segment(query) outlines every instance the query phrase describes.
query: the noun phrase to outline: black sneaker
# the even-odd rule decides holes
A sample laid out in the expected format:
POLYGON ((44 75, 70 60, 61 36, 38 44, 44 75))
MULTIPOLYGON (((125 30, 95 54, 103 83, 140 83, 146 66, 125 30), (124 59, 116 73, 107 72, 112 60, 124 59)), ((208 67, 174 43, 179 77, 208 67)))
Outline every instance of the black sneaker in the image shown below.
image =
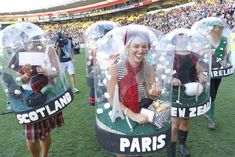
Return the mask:
POLYGON ((189 151, 185 145, 181 144, 179 144, 179 151, 183 157, 190 157, 190 155, 189 151))

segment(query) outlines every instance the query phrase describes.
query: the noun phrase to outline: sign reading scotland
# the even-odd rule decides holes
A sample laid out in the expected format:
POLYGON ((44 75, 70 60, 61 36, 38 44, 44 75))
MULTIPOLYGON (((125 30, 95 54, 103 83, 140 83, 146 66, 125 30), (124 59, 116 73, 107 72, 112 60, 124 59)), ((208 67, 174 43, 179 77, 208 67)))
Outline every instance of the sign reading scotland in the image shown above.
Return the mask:
POLYGON ((0 32, 0 70, 1 84, 7 96, 7 98, 13 111, 15 112, 17 119, 20 124, 27 124, 37 122, 59 113, 73 101, 73 94, 67 82, 63 73, 60 69, 59 61, 57 55, 46 34, 37 26, 31 23, 19 23, 7 27, 0 32))
POLYGON ((160 43, 159 39, 156 35, 156 31, 147 27, 138 25, 130 25, 113 29, 104 36, 97 44, 97 50, 94 68, 94 72, 96 100, 96 134, 98 143, 105 149, 115 154, 128 155, 141 155, 151 153, 166 148, 170 142, 171 124, 170 120, 171 114, 172 65, 173 61, 173 54, 165 51, 160 51, 159 47, 160 43))
POLYGON ((223 21, 219 18, 213 17, 209 17, 201 20, 195 23, 192 27, 192 29, 206 37, 210 44, 213 52, 212 53, 212 65, 211 78, 220 78, 229 76, 233 74, 234 72, 232 56, 231 49, 232 49, 230 39, 231 41, 233 36, 230 32, 230 29, 228 25, 223 21))
POLYGON ((209 96, 210 84, 210 74, 209 76, 210 69, 211 49, 209 44, 202 35, 195 33, 189 29, 176 29, 169 33, 165 37, 166 45, 174 54, 174 62, 173 67, 174 71, 173 78, 173 87, 171 115, 174 117, 181 117, 185 118, 196 117, 205 114, 210 108, 210 100, 209 96))

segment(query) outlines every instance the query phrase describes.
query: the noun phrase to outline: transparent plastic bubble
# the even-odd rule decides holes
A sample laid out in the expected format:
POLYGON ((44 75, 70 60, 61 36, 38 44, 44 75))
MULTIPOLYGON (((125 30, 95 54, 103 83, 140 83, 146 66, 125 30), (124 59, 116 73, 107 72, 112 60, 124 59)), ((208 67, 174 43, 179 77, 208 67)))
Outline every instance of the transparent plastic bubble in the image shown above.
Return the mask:
POLYGON ((205 113, 209 110, 210 106, 209 104, 210 102, 209 96, 210 82, 211 55, 212 51, 209 41, 202 35, 196 32, 189 29, 176 29, 169 33, 165 36, 162 49, 166 46, 169 53, 174 53, 174 62, 173 67, 174 71, 173 76, 173 83, 172 102, 173 100, 172 109, 172 116, 177 117, 196 117, 201 115, 205 113))
POLYGON ((231 62, 234 68, 235 66, 235 29, 234 29, 230 31, 230 42, 231 56, 231 62))
POLYGON ((86 70, 86 78, 88 86, 93 87, 94 81, 93 79, 94 71, 93 67, 95 58, 97 43, 97 41, 101 38, 107 33, 113 29, 120 26, 117 23, 108 21, 101 21, 96 23, 95 23, 88 27, 84 34, 85 40, 85 45, 86 63, 87 61, 86 70))
POLYGON ((230 29, 229 27, 222 19, 215 17, 206 17, 208 18, 203 18, 203 19, 193 24, 192 29, 196 31, 209 38, 211 37, 209 36, 213 36, 212 32, 213 34, 216 30, 218 33, 218 35, 228 37, 229 31, 230 33, 230 29))
POLYGON ((108 21, 101 21, 96 23, 95 23, 90 26, 86 29, 85 34, 84 33, 85 40, 97 40, 101 38, 107 33, 113 29, 119 26, 120 25, 114 22, 108 21))
POLYGON ((18 23, 7 27, 0 32, 0 51, 1 80, 1 84, 5 90, 12 109, 16 114, 17 119, 20 124, 26 124, 36 122, 52 116, 58 113, 72 101, 73 95, 63 73, 60 69, 60 65, 55 51, 49 39, 43 30, 37 26, 31 23, 18 23))
POLYGON ((167 131, 170 131, 170 117, 172 76, 172 59, 173 55, 159 50, 161 37, 158 31, 148 27, 137 25, 130 25, 116 28, 109 32, 97 42, 96 52, 96 58, 94 68, 95 89, 96 97, 96 109, 104 111, 97 113, 97 140, 102 146, 104 148, 114 153, 130 155, 139 155, 153 152, 166 147, 165 143, 160 147, 151 149, 148 152, 144 151, 144 145, 140 143, 139 147, 140 151, 135 150, 131 152, 131 146, 125 146, 124 142, 132 142, 133 139, 140 141, 147 137, 152 140, 161 134, 166 137, 164 140, 167 144, 170 140, 167 131), (147 117, 143 122, 138 119, 138 117, 142 117, 143 115, 147 117), (112 140, 112 145, 104 145, 108 141, 112 140), (101 138, 108 134, 111 135, 107 138, 101 138), (146 123, 145 125, 141 125, 141 123, 146 123), (99 85, 103 82, 103 86, 99 85), (105 106, 108 102, 108 107, 105 106), (122 141, 126 139, 129 141, 122 141))
POLYGON ((176 29, 172 31, 165 36, 165 39, 169 42, 171 43, 168 45, 169 49, 173 49, 177 51, 187 51, 191 49, 190 44, 190 40, 191 30, 187 29, 179 28, 181 29, 176 29))
POLYGON ((231 54, 230 39, 231 41, 230 34, 230 29, 228 25, 222 20, 220 18, 212 17, 208 17, 210 18, 205 18, 195 23, 192 27, 193 30, 199 33, 204 36, 205 36, 212 48, 212 70, 211 74, 212 74, 211 78, 216 78, 225 77, 230 75, 234 72, 232 68, 231 59, 231 54))

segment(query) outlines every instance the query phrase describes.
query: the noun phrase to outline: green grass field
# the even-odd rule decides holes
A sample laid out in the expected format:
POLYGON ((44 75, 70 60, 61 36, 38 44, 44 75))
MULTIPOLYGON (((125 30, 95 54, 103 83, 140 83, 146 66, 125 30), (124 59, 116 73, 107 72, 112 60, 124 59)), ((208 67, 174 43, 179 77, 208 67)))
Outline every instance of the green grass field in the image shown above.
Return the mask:
MULTIPOLYGON (((80 90, 80 94, 75 94, 75 100, 64 110, 65 126, 59 129, 55 129, 52 135, 52 143, 49 155, 49 157, 110 157, 115 156, 110 153, 105 151, 96 143, 95 130, 94 128, 95 124, 95 108, 88 105, 88 87, 86 86, 85 75, 85 66, 84 51, 81 55, 76 55, 76 60, 77 84, 80 90)), ((227 78, 223 79, 216 102, 217 105, 216 110, 216 116, 218 127, 215 131, 209 131, 207 128, 207 121, 202 117, 192 119, 190 123, 190 132, 188 138, 187 144, 191 152, 191 157, 235 157, 235 148, 234 150, 235 142, 235 121, 234 123, 235 115, 235 90, 234 86, 235 80, 235 75, 227 78)), ((26 148, 26 144, 23 130, 16 120, 14 114, 10 114, 6 115, 0 115, 0 157, 29 157, 29 154, 26 148)), ((6 99, 4 94, 1 90, 0 103, 1 108, 6 105, 6 99)), ((149 155, 149 157, 166 157, 166 152, 162 150, 162 152, 149 155)))

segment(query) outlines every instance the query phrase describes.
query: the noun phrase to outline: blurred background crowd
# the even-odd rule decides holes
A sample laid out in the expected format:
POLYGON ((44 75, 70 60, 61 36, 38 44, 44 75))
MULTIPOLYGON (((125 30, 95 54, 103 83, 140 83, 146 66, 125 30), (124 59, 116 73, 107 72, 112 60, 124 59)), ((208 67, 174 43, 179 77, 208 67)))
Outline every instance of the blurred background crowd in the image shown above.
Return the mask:
POLYGON ((146 12, 140 11, 133 14, 128 13, 126 14, 107 16, 97 18, 82 18, 72 22, 71 21, 65 22, 67 21, 60 22, 40 24, 40 25, 49 35, 55 42, 58 32, 65 32, 63 31, 69 32, 70 36, 72 37, 74 42, 80 44, 84 43, 83 34, 85 29, 90 25, 98 21, 104 20, 108 20, 117 22, 122 25, 134 24, 138 24, 150 26, 165 33, 176 28, 189 28, 195 22, 203 18, 212 16, 217 17, 224 19, 231 28, 235 28, 235 24, 234 20, 235 16, 234 11, 234 7, 232 3, 210 3, 210 1, 205 2, 195 3, 190 5, 186 5, 178 6, 170 8, 157 10, 158 11, 146 12))

